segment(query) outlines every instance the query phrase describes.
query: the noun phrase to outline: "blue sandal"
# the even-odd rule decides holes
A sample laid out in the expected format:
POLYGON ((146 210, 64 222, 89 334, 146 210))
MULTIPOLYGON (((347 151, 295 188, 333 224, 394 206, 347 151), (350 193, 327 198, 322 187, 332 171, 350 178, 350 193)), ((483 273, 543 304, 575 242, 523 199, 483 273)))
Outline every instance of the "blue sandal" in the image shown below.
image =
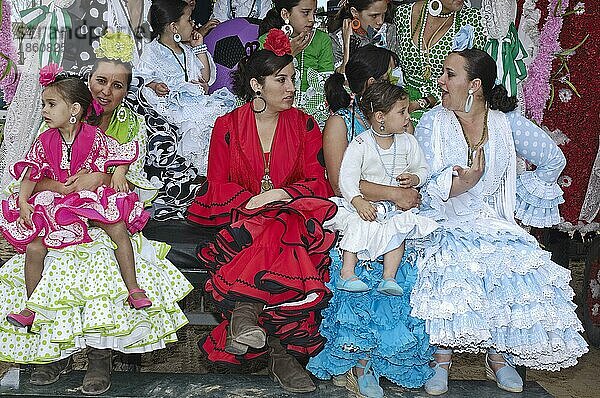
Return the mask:
MULTIPOLYGON (((448 371, 452 365, 452 361, 440 362, 434 360, 435 366, 431 367, 435 372, 432 378, 431 378, 425 383, 424 388, 427 394, 437 396, 446 393, 448 390, 448 371), (448 365, 448 370, 447 370, 439 365, 448 365)), ((452 354, 452 350, 446 349, 440 349, 438 348, 434 354, 447 355, 452 354)))
POLYGON ((383 389, 380 387, 378 377, 377 378, 371 368, 371 361, 369 360, 366 365, 358 363, 354 366, 364 369, 364 373, 360 376, 356 376, 352 368, 348 371, 346 381, 346 388, 357 396, 359 397, 374 398, 383 398, 384 394, 383 389))
POLYGON ((336 289, 340 290, 352 292, 365 292, 370 290, 367 284, 362 281, 354 274, 350 278, 346 279, 342 278, 340 274, 339 280, 336 283, 336 289))
POLYGON ((519 393, 523 391, 523 381, 512 363, 506 355, 500 354, 493 349, 489 349, 486 355, 485 365, 486 375, 488 379, 495 381, 498 387, 503 390, 516 393, 519 393), (490 353, 492 355, 502 355, 505 361, 494 361, 489 358, 490 353), (506 365, 502 367, 495 372, 491 369, 491 364, 502 364, 506 365))
POLYGON ((377 287, 377 291, 383 294, 397 296, 401 296, 403 293, 403 288, 398 284, 394 278, 386 278, 381 280, 377 287))

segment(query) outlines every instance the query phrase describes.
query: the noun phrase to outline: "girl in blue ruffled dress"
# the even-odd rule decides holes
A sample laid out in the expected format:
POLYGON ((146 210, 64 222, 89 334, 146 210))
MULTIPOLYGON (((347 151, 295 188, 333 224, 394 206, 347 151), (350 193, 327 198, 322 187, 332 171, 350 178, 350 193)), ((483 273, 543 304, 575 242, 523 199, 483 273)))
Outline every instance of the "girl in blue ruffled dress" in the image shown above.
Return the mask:
POLYGON ((208 88, 216 79, 216 68, 200 33, 194 30, 191 14, 192 9, 184 0, 154 0, 150 8, 149 18, 152 29, 152 41, 146 45, 138 63, 134 69, 134 74, 143 79, 145 85, 142 89, 142 94, 153 108, 170 122, 179 128, 179 144, 177 150, 178 155, 188 158, 198 168, 200 175, 206 175, 208 151, 212 129, 216 118, 232 110, 235 104, 235 96, 225 87, 209 95, 208 88))
MULTIPOLYGON (((333 378, 334 384, 345 387, 357 396, 383 397, 383 391, 379 384, 379 377, 383 376, 399 385, 410 388, 419 388, 433 373, 429 361, 434 350, 425 332, 424 321, 410 316, 409 298, 417 276, 416 257, 415 249, 407 245, 395 278, 404 293, 399 296, 381 294, 375 287, 380 283, 383 273, 383 264, 378 261, 360 261, 356 274, 370 289, 365 293, 356 293, 338 290, 342 261, 339 247, 330 251, 332 262, 330 268, 331 280, 328 286, 334 293, 328 307, 324 310, 320 331, 327 340, 323 351, 309 361, 307 369, 320 379, 333 378)), ((369 122, 357 105, 343 88, 344 76, 336 73, 329 78, 326 84, 327 99, 333 114, 327 121, 324 131, 324 155, 327 172, 334 190, 339 195, 338 181, 343 154, 350 141, 370 128, 369 122)), ((365 88, 378 80, 386 79, 395 66, 396 56, 391 51, 371 45, 360 47, 352 54, 346 66, 346 75, 350 88, 359 99, 365 88)), ((360 185, 361 192, 366 199, 374 201, 392 201, 399 208, 406 210, 417 206, 419 202, 418 192, 413 188, 380 185, 362 181, 360 185)))
POLYGON ((514 111, 517 99, 508 97, 505 88, 496 84, 496 64, 488 54, 475 48, 449 53, 444 63, 443 73, 438 81, 442 92, 442 104, 422 116, 415 133, 430 166, 430 177, 424 188, 422 214, 434 218, 442 227, 426 245, 423 257, 418 260, 419 275, 411 296, 412 315, 424 319, 432 343, 438 346, 432 365, 435 375, 424 385, 428 394, 437 395, 446 392, 452 351, 487 352, 485 364, 487 378, 496 381, 499 388, 513 392, 521 392, 524 384, 513 365, 523 365, 529 368, 556 371, 576 364, 579 357, 589 350, 580 333, 583 329, 572 301, 574 293, 569 284, 570 272, 551 261, 549 253, 541 249, 535 239, 515 222, 515 216, 524 225, 542 227, 559 223, 558 204, 562 202, 562 192, 555 182, 566 164, 562 152, 544 131, 514 111), (535 170, 516 175, 516 154, 538 166, 535 170))

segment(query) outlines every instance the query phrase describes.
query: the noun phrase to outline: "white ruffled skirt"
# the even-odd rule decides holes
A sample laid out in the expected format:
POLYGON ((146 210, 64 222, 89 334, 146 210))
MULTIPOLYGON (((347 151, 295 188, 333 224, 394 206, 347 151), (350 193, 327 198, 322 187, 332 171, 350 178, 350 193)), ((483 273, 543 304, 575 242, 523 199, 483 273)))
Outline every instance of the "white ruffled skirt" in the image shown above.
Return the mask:
POLYGON ((419 276, 411 296, 412 316, 426 320, 426 329, 432 344, 462 351, 479 352, 491 347, 500 352, 511 354, 516 364, 536 369, 555 370, 575 365, 579 357, 588 351, 588 346, 579 332, 584 330, 575 312, 574 293, 569 285, 570 271, 552 262, 549 253, 539 248, 537 241, 517 225, 497 218, 482 216, 471 222, 458 224, 446 224, 444 229, 436 231, 426 245, 424 258, 417 261, 419 276))

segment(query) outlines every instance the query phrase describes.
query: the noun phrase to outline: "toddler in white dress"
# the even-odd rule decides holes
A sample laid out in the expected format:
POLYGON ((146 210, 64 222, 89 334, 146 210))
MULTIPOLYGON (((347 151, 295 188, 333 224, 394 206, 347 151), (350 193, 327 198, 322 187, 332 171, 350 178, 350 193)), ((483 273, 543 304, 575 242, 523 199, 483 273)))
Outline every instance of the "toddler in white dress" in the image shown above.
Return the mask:
POLYGON ((402 211, 391 201, 371 202, 362 197, 359 186, 361 180, 383 185, 409 188, 421 186, 427 177, 428 169, 424 156, 415 138, 406 131, 410 124, 408 95, 403 89, 388 82, 377 82, 368 87, 361 99, 360 106, 372 127, 353 139, 348 145, 341 165, 339 185, 343 198, 331 198, 339 206, 336 216, 325 225, 341 232, 339 246, 343 251, 343 264, 337 289, 355 292, 368 291, 368 286, 355 275, 355 268, 359 260, 374 260, 383 255, 383 277, 376 290, 384 294, 401 295, 404 290, 396 283, 395 276, 404 252, 404 241, 409 238, 423 238, 435 230, 439 225, 431 219, 418 215, 416 210, 402 211))

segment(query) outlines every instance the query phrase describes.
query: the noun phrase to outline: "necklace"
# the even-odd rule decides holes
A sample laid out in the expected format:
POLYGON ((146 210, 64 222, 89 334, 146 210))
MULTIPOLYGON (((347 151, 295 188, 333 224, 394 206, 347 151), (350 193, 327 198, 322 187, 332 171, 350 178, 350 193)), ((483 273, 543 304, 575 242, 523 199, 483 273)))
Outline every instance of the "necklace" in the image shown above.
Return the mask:
POLYGON ((178 56, 172 48, 159 41, 159 43, 165 47, 170 50, 170 51, 181 68, 183 70, 185 78, 185 81, 188 82, 188 74, 186 66, 187 65, 187 61, 185 49, 182 48, 183 60, 183 64, 180 60, 178 56))
POLYGON ((81 123, 78 129, 75 134, 71 143, 67 143, 61 131, 59 129, 59 133, 63 143, 67 149, 66 154, 67 152, 67 160, 70 164, 71 158, 72 146, 77 138, 82 127, 81 123))
POLYGON ((481 136, 479 141, 475 145, 471 146, 469 139, 463 129, 461 128, 464 137, 467 145, 467 167, 471 167, 473 163, 473 158, 477 150, 484 142, 487 137, 488 133, 488 108, 486 108, 484 119, 484 123, 481 136))
POLYGON ((264 174, 261 180, 260 184, 261 188, 260 193, 268 191, 274 188, 274 185, 270 176, 270 166, 272 155, 273 143, 271 143, 271 148, 269 153, 268 160, 266 159, 265 152, 263 146, 259 136, 259 141, 260 145, 264 169, 264 174))
POLYGON ((394 134, 395 133, 383 134, 379 133, 372 129, 371 130, 372 134, 378 137, 383 138, 388 138, 393 136, 394 134))
MULTIPOLYGON (((393 150, 393 155, 392 166, 390 170, 388 170, 383 159, 382 155, 380 151, 379 145, 374 139, 377 153, 382 166, 383 170, 385 174, 389 179, 389 186, 393 186, 395 177, 393 174, 396 166, 397 154, 397 148, 396 141, 394 138, 392 146, 393 150)), ((375 136, 383 136, 375 132, 371 127, 370 132, 375 136)), ((385 135, 384 137, 390 137, 385 135)))
POLYGON ((444 14, 445 21, 440 25, 430 37, 425 46, 424 37, 425 28, 427 24, 428 12, 425 12, 427 4, 425 4, 422 9, 417 27, 420 27, 418 41, 419 50, 421 51, 423 58, 424 65, 423 66, 423 75, 422 75, 425 80, 430 80, 432 75, 432 67, 429 56, 429 52, 432 46, 433 41, 436 36, 446 25, 450 18, 455 13, 444 14), (421 20, 423 24, 419 23, 421 20))

